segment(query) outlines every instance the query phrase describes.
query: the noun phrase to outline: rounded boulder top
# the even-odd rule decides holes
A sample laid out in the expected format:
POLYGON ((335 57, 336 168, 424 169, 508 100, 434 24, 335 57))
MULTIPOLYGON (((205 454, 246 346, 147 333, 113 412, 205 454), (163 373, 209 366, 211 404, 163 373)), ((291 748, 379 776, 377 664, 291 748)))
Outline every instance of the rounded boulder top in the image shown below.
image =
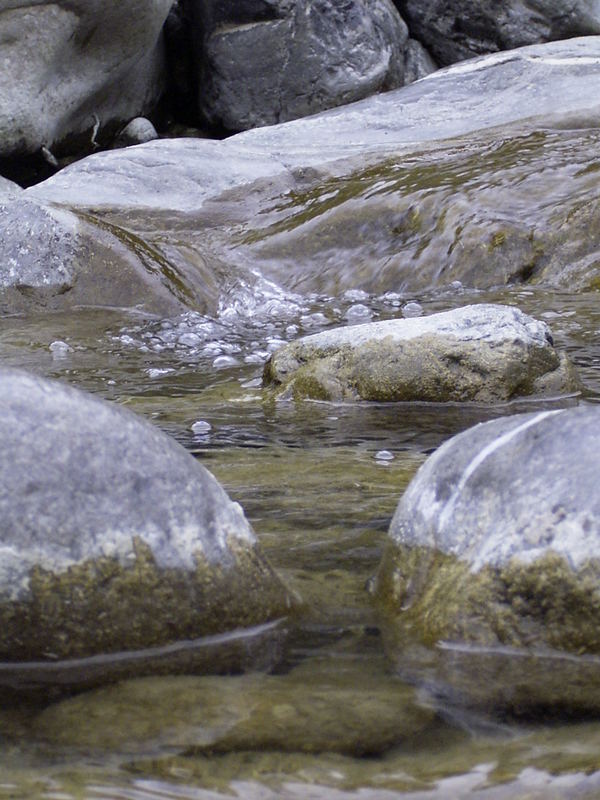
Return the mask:
POLYGON ((14 370, 0 369, 0 440, 4 456, 0 469, 0 661, 13 662, 76 659, 164 646, 255 626, 284 617, 291 601, 281 582, 260 553, 255 536, 239 505, 231 501, 214 477, 176 442, 136 415, 63 384, 14 370))

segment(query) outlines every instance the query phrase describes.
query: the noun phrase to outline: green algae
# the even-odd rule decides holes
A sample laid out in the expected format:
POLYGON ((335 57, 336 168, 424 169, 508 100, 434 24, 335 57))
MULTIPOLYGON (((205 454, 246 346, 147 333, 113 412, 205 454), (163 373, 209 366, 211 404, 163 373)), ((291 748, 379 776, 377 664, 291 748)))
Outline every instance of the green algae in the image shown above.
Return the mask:
POLYGON ((600 711, 600 642, 598 631, 600 621, 599 562, 591 561, 575 571, 561 555, 550 552, 529 565, 513 559, 501 567, 485 567, 474 573, 467 562, 429 548, 388 545, 373 588, 380 611, 387 652, 402 674, 418 682, 420 672, 427 673, 430 686, 447 701, 486 711, 520 717, 553 718, 594 715, 600 711))
POLYGON ((134 539, 134 560, 123 567, 115 557, 100 557, 83 561, 57 574, 41 567, 32 568, 27 595, 18 601, 4 601, 0 606, 0 657, 6 662, 76 659, 95 655, 140 650, 252 626, 288 615, 294 602, 258 549, 242 547, 234 541, 230 542, 230 557, 221 564, 209 564, 201 553, 197 553, 195 569, 158 567, 150 547, 139 539, 134 539))
POLYGON ((397 617, 398 624, 429 646, 445 641, 488 646, 499 645, 514 648, 550 649, 579 655, 600 653, 600 593, 598 589, 600 562, 592 560, 575 571, 563 556, 550 552, 530 564, 520 563, 516 557, 501 567, 484 567, 474 572, 467 561, 431 549, 388 544, 377 578, 376 595, 386 614, 397 617))

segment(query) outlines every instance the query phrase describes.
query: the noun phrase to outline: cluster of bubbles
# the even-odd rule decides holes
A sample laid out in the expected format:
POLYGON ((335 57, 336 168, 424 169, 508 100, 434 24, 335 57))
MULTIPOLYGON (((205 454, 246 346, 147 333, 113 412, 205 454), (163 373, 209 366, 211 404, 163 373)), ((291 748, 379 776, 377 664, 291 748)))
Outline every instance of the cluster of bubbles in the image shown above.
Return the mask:
MULTIPOLYGON (((241 364, 264 364, 275 350, 301 336, 334 326, 359 324, 392 317, 420 315, 423 311, 419 304, 396 292, 375 296, 358 289, 345 290, 339 297, 311 294, 303 296, 285 291, 271 281, 257 275, 255 282, 241 281, 223 293, 216 314, 212 317, 190 310, 177 317, 154 321, 122 329, 114 338, 122 345, 155 355, 159 361, 162 355, 193 362, 207 362, 215 369, 231 367, 241 364)), ((171 369, 157 366, 148 370, 152 377, 159 377, 171 369)))

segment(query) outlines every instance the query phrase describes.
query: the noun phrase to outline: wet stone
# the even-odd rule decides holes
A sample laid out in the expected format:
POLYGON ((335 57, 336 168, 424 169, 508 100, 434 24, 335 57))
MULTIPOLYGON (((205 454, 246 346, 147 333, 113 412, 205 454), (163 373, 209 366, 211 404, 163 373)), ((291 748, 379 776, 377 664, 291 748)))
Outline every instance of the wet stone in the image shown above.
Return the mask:
POLYGON ((501 418, 475 427, 449 440, 422 466, 399 503, 390 528, 388 547, 379 570, 375 590, 386 623, 388 651, 402 674, 426 683, 450 702, 526 716, 542 714, 599 714, 600 708, 600 497, 597 486, 600 411, 596 405, 501 418))
POLYGON ((481 304, 423 317, 400 319, 333 329, 299 339, 276 352, 264 368, 264 385, 273 387, 281 399, 312 399, 336 401, 365 400, 385 402, 396 401, 425 401, 438 402, 459 401, 500 402, 527 395, 562 394, 578 389, 577 379, 566 356, 555 349, 549 328, 513 307, 481 304))
POLYGON ((177 669, 211 671, 238 669, 251 650, 252 629, 267 651, 268 632, 289 613, 290 596, 258 549, 255 536, 239 505, 231 502, 214 477, 173 440, 133 414, 68 387, 21 372, 3 369, 1 373, 0 438, 5 455, 0 470, 0 686, 92 685, 116 677, 177 669))

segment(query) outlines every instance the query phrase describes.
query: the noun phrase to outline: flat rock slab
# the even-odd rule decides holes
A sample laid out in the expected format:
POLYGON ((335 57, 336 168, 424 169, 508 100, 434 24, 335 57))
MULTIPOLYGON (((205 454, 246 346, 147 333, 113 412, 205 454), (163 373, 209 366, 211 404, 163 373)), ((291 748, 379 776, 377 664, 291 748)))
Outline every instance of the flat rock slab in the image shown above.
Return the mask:
POLYGON ((276 389, 281 399, 313 399, 333 401, 364 400, 385 402, 410 401, 448 402, 453 401, 498 402, 521 396, 573 392, 577 387, 577 380, 566 356, 556 351, 548 325, 530 318, 514 307, 483 304, 469 306, 425 317, 391 320, 333 329, 299 339, 275 352, 265 367, 263 383, 276 389))
POLYGON ((528 714, 540 709, 547 713, 600 712, 600 494, 597 483, 600 442, 600 408, 591 406, 507 417, 481 424, 449 440, 423 465, 401 499, 389 530, 389 545, 378 574, 376 591, 387 619, 390 651, 403 669, 446 692, 458 702, 528 714))
MULTIPOLYGON (((5 457, 0 468, 0 683, 19 680, 18 665, 29 661, 52 667, 56 682, 64 680, 55 664, 71 665, 82 659, 119 653, 120 662, 125 654, 223 634, 281 619, 288 613, 291 598, 259 551, 254 533, 238 504, 231 502, 214 477, 173 440, 133 414, 64 385, 4 368, 1 372, 0 440, 5 457)), ((136 659, 129 673, 145 672, 144 659, 136 659)), ((103 663, 98 678, 110 676, 110 663, 103 663)), ((35 670, 27 663, 27 680, 35 683, 35 670)), ((219 670, 218 647, 213 662, 204 668, 219 670)), ((157 652, 164 666, 168 652, 157 652)))

